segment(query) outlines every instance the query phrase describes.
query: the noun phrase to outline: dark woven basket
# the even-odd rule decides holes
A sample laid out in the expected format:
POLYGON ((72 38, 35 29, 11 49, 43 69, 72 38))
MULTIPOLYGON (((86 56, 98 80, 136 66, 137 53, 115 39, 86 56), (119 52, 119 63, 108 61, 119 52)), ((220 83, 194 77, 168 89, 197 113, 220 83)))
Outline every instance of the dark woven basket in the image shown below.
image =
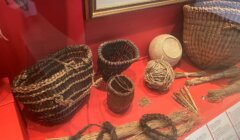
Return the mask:
POLYGON ((22 72, 22 73, 15 78, 12 84, 12 89, 15 96, 27 109, 38 121, 45 123, 59 123, 64 121, 71 117, 87 100, 89 95, 89 91, 92 85, 93 77, 93 72, 92 55, 91 51, 87 46, 83 45, 81 46, 73 46, 67 47, 55 53, 50 55, 46 58, 41 60, 36 64, 22 72))
POLYGON ((127 40, 115 40, 113 41, 109 41, 102 44, 100 46, 98 50, 98 57, 99 55, 98 61, 99 67, 104 81, 108 81, 108 79, 112 76, 119 74, 128 68, 133 62, 137 61, 139 57, 139 53, 138 50, 135 45, 131 42, 127 40))
POLYGON ((184 5, 184 31, 183 36, 184 48, 191 61, 199 67, 205 69, 209 69, 224 68, 229 67, 239 62, 240 60, 239 54, 240 50, 240 4, 239 2, 225 1, 207 1, 203 2, 200 2, 193 5, 184 5))
POLYGON ((134 95, 134 85, 132 81, 128 78, 126 76, 120 75, 119 75, 112 77, 109 81, 107 87, 108 94, 107 99, 107 103, 110 110, 116 113, 122 113, 126 111, 129 107, 133 99, 134 95))

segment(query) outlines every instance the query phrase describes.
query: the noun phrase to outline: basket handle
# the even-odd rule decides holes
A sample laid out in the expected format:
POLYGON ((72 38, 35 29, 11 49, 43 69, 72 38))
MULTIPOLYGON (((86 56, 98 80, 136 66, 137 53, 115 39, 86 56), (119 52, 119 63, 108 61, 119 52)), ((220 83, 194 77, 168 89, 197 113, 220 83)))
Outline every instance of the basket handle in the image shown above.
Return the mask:
POLYGON ((229 22, 225 23, 225 24, 223 28, 224 29, 235 29, 239 31, 240 31, 240 25, 235 23, 229 22))
POLYGON ((115 80, 118 85, 122 88, 128 92, 132 91, 131 90, 129 86, 127 84, 121 77, 116 76, 116 79, 115 80))
POLYGON ((55 102, 59 104, 60 105, 65 106, 69 106, 73 104, 73 100, 71 99, 65 99, 65 101, 62 95, 56 95, 55 98, 55 102))
POLYGON ((73 60, 67 63, 55 58, 48 58, 51 60, 63 65, 68 72, 70 67, 70 69, 72 69, 76 70, 78 68, 74 65, 76 65, 75 61, 73 61, 73 60))

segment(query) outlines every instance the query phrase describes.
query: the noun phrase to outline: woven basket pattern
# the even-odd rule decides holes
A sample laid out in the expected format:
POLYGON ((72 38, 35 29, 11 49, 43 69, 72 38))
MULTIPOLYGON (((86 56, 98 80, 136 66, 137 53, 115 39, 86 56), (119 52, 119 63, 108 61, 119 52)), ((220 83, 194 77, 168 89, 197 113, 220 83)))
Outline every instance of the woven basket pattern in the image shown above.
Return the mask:
POLYGON ((127 40, 116 40, 112 41, 104 42, 105 43, 101 44, 98 50, 98 57, 99 55, 98 61, 99 67, 104 81, 108 81, 109 78, 118 74, 119 74, 128 68, 133 62, 137 61, 139 57, 139 53, 138 50, 135 45, 131 42, 127 40))
POLYGON ((84 45, 80 46, 70 46, 63 49, 55 53, 50 55, 46 58, 41 60, 36 64, 29 68, 24 71, 15 78, 12 84, 12 89, 15 96, 28 110, 38 121, 46 123, 59 123, 64 121, 71 117, 88 99, 90 87, 92 86, 93 76, 93 70, 92 55, 91 51, 87 46, 84 45))
POLYGON ((122 113, 126 111, 129 107, 133 99, 134 95, 134 85, 132 81, 128 78, 125 76, 121 75, 117 75, 117 76, 112 77, 109 81, 107 85, 108 96, 107 97, 107 102, 109 109, 116 113, 122 113))
POLYGON ((199 2, 194 5, 184 5, 184 27, 183 36, 184 48, 191 61, 199 67, 205 69, 210 69, 223 68, 231 66, 239 62, 240 58, 238 53, 240 52, 240 6, 240 2, 218 1, 207 1, 203 2, 199 2))

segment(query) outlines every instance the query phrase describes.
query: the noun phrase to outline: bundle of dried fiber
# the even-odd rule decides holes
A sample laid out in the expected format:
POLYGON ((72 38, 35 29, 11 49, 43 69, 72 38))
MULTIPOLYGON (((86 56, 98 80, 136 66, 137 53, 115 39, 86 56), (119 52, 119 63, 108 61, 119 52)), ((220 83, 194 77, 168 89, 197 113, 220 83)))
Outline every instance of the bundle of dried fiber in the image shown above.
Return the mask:
POLYGON ((200 77, 208 75, 207 74, 207 72, 203 71, 200 71, 196 72, 175 72, 175 79, 183 78, 194 77, 200 77))
MULTIPOLYGON (((177 131, 177 135, 178 137, 190 131, 198 121, 197 116, 196 114, 191 113, 187 111, 177 111, 179 112, 175 112, 169 115, 168 116, 176 127, 177 131)), ((129 140, 133 140, 137 139, 144 140, 149 140, 149 137, 144 134, 142 129, 140 126, 139 122, 135 121, 123 125, 117 126, 115 130, 118 138, 119 139, 127 138, 129 140)), ((156 129, 161 128, 166 126, 166 122, 160 121, 150 121, 147 125, 153 129, 156 129)), ((82 140, 96 139, 98 137, 99 133, 100 132, 95 132, 93 133, 92 133, 82 136, 81 139, 82 140)), ((60 138, 54 138, 48 140, 70 140, 71 137, 64 137, 60 138)), ((111 139, 110 135, 104 135, 103 138, 105 140, 111 140, 111 139)), ((162 133, 167 134, 169 134, 169 131, 164 131, 164 129, 162 133)))
POLYGON ((185 85, 190 86, 198 85, 201 84, 215 80, 221 79, 224 78, 230 78, 238 76, 240 73, 240 68, 236 67, 232 67, 224 71, 216 73, 217 74, 213 74, 209 76, 206 76, 198 78, 194 78, 190 80, 187 80, 185 83, 185 85))
POLYGON ((198 114, 198 109, 188 89, 185 85, 184 88, 179 91, 181 92, 175 92, 172 97, 173 97, 174 100, 182 106, 186 108, 188 110, 194 113, 198 114))
POLYGON ((230 96, 237 93, 240 93, 240 80, 239 80, 234 83, 230 85, 223 88, 224 89, 212 90, 208 91, 208 93, 207 98, 209 102, 218 102, 222 101, 225 97, 230 96))

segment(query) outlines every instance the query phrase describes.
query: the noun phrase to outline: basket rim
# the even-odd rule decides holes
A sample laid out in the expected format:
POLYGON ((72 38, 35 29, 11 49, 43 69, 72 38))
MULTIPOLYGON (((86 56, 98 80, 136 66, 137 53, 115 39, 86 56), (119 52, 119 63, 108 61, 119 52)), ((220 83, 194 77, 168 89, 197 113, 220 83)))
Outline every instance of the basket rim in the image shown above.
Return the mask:
POLYGON ((219 22, 225 22, 233 24, 236 24, 238 27, 240 24, 240 10, 231 8, 212 7, 195 7, 194 5, 188 4, 189 5, 184 5, 183 9, 184 11, 184 20, 189 19, 203 19, 203 17, 205 17, 204 20, 207 16, 208 17, 214 18, 214 21, 219 22), (195 14, 195 16, 191 15, 194 14, 195 14), (197 13, 197 17, 196 15, 197 13), (225 14, 227 15, 224 15, 225 14))
MULTIPOLYGON (((184 4, 184 9, 201 12, 206 12, 208 10, 212 10, 225 11, 236 12, 240 12, 240 10, 235 8, 229 7, 221 7, 217 6, 213 7, 196 6, 193 4, 186 4, 185 6, 184 4)), ((240 7, 240 2, 232 2, 238 4, 240 7)))
MULTIPOLYGON (((115 75, 117 76, 113 76, 113 77, 109 79, 107 86, 107 90, 112 91, 114 92, 112 93, 111 94, 112 94, 115 93, 113 94, 119 95, 123 97, 125 96, 129 96, 132 92, 134 92, 135 85, 134 84, 132 80, 126 76, 122 75, 115 75), (110 86, 113 81, 113 79, 114 81, 116 77, 122 77, 128 80, 131 84, 131 88, 129 88, 129 91, 123 94, 119 94, 119 92, 115 90, 112 86, 110 86)), ((107 93, 109 94, 111 93, 107 93)))
MULTIPOLYGON (((212 1, 201 1, 189 4, 192 5, 194 5, 199 3, 206 4, 213 4, 217 3, 217 4, 221 3, 234 5, 239 4, 240 6, 240 2, 234 1, 222 0, 214 1, 210 0, 212 1)), ((203 6, 199 6, 197 7, 201 7, 203 6)))
POLYGON ((139 55, 139 51, 135 44, 129 40, 123 39, 116 39, 118 40, 113 40, 107 41, 99 45, 101 46, 98 48, 98 52, 99 58, 100 60, 109 65, 121 65, 128 64, 134 62, 138 60, 140 56, 139 55), (102 49, 108 44, 112 43, 116 43, 118 42, 124 42, 130 45, 133 49, 135 53, 135 54, 134 58, 123 61, 120 62, 120 61, 113 62, 108 60, 103 57, 102 53, 102 49))
MULTIPOLYGON (((56 80, 53 79, 59 78, 66 74, 66 73, 63 72, 65 71, 64 69, 59 71, 52 75, 48 78, 46 79, 42 79, 42 80, 35 83, 34 81, 33 83, 26 85, 19 85, 18 80, 23 78, 25 73, 26 73, 30 70, 33 69, 38 66, 40 62, 48 60, 48 59, 53 57, 54 59, 54 56, 62 52, 63 51, 70 49, 77 49, 84 48, 86 51, 87 57, 82 59, 86 60, 91 63, 92 53, 90 49, 87 45, 83 44, 84 45, 68 45, 68 46, 61 49, 51 54, 50 54, 46 57, 41 59, 35 64, 31 66, 23 71, 18 75, 15 77, 11 85, 11 86, 13 89, 13 91, 19 91, 17 90, 24 91, 24 90, 27 91, 30 90, 28 89, 35 90, 52 83, 56 80)), ((83 62, 75 64, 75 67, 76 65, 79 69, 82 65, 82 64, 86 63, 84 60, 83 62)))

